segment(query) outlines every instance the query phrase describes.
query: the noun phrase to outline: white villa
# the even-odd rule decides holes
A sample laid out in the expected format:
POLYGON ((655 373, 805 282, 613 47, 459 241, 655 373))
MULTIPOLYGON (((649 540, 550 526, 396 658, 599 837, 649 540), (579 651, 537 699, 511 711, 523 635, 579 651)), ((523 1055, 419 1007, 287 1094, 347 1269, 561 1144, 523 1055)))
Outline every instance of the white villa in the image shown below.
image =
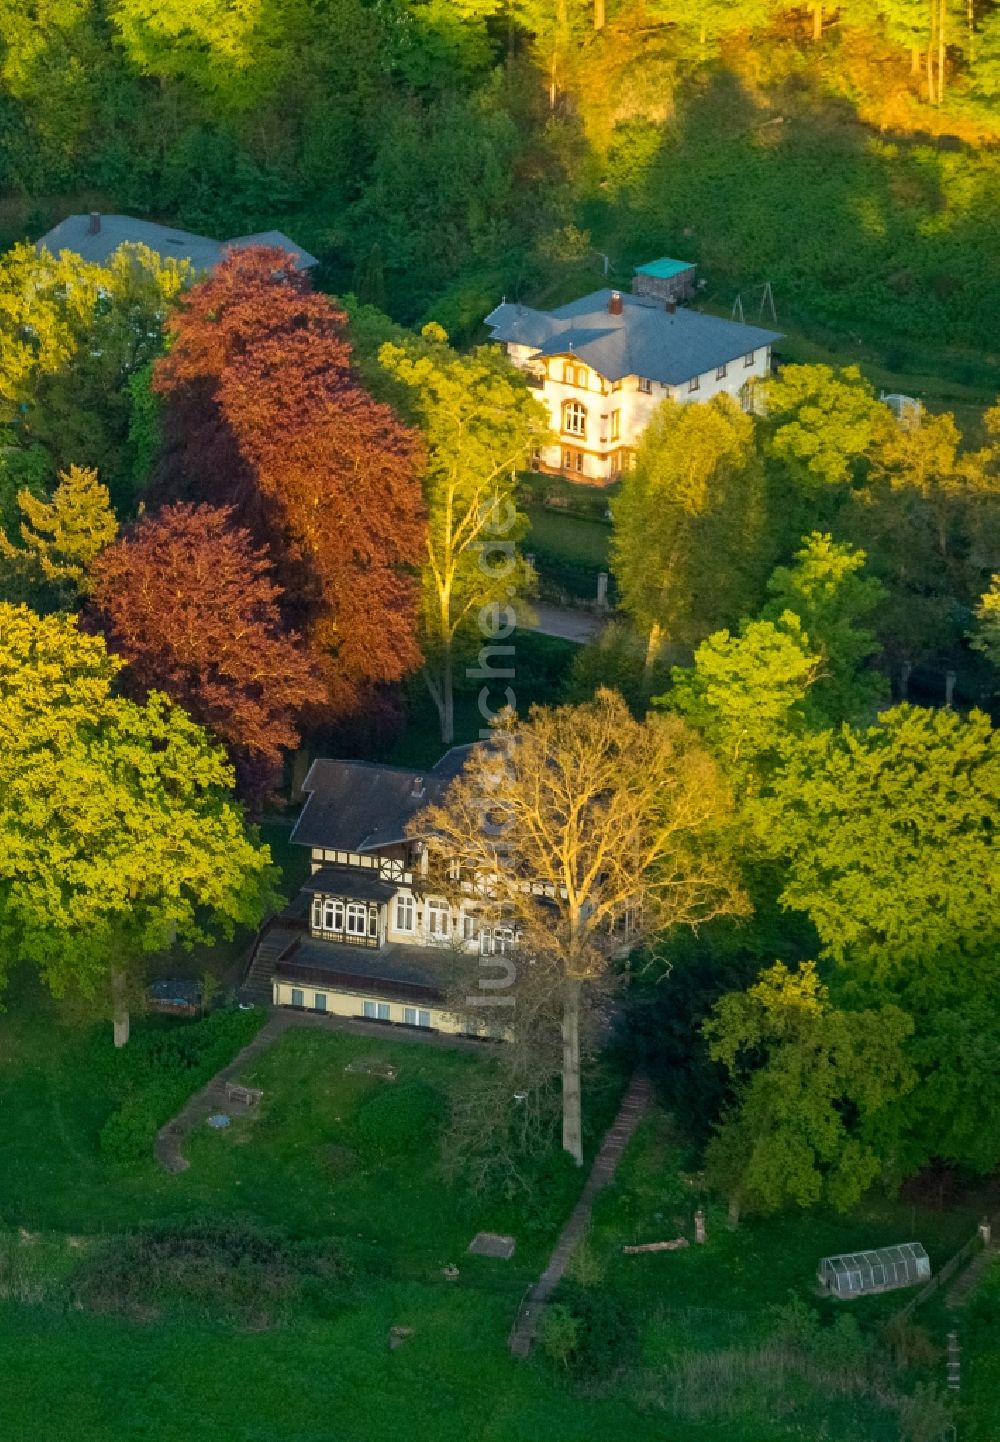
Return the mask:
POLYGON ((515 366, 522 369, 547 406, 558 441, 541 450, 536 468, 588 484, 607 485, 630 465, 635 446, 655 407, 667 396, 679 401, 704 401, 724 392, 748 407, 751 382, 769 375, 772 345, 782 337, 777 333, 678 306, 674 293, 649 294, 649 275, 683 263, 660 261, 637 270, 636 283, 642 295, 603 288, 548 313, 506 301, 485 317, 494 339, 502 343, 515 366))

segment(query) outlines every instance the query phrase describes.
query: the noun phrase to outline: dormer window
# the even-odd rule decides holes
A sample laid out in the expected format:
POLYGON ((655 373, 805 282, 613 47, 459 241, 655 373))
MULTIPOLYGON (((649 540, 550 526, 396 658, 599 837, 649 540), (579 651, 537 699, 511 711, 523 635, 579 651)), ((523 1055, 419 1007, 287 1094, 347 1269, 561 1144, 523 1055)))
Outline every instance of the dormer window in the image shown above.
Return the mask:
POLYGON ((637 387, 640 393, 647 394, 652 394, 652 382, 650 378, 639 376, 637 387))

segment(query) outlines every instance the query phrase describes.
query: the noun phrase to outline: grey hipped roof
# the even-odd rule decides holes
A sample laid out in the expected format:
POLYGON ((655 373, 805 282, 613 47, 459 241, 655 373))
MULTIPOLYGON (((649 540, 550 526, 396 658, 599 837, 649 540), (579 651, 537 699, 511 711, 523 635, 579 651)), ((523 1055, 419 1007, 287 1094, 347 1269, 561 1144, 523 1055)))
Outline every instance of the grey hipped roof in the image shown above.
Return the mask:
POLYGON ((493 339, 528 346, 544 357, 572 353, 606 379, 615 381, 634 375, 676 386, 782 339, 780 334, 678 306, 671 313, 661 301, 621 292, 622 314, 608 312, 613 290, 601 289, 548 313, 513 303, 503 303, 486 317, 493 339))
POLYGON ((290 839, 306 846, 363 853, 404 840, 407 823, 424 807, 441 799, 449 783, 459 774, 471 747, 453 747, 434 767, 425 772, 358 761, 319 759, 313 762, 302 788, 308 796, 290 839))
POLYGON ((97 232, 92 234, 90 214, 75 214, 67 217, 42 237, 37 244, 56 255, 65 250, 79 255, 88 262, 102 264, 124 243, 146 245, 165 259, 188 260, 196 272, 210 271, 221 261, 227 248, 239 249, 260 246, 278 247, 295 256, 297 269, 308 269, 318 263, 316 259, 282 232, 273 230, 221 241, 150 221, 122 215, 100 215, 97 232))

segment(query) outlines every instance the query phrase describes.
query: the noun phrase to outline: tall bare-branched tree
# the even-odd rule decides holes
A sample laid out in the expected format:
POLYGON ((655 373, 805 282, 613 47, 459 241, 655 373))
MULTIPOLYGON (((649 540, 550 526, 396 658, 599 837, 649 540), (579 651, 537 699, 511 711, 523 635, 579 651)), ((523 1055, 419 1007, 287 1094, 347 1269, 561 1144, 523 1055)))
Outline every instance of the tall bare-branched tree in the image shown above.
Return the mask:
POLYGON ((562 1144, 579 1165, 582 1161, 580 1031, 582 1007, 632 947, 668 927, 696 925, 713 917, 742 910, 745 905, 722 843, 732 803, 714 762, 682 720, 661 714, 638 723, 617 693, 601 689, 592 701, 576 706, 533 708, 526 723, 509 714, 499 722, 495 741, 478 748, 441 803, 425 809, 414 829, 431 840, 465 906, 503 915, 519 940, 508 966, 514 1004, 504 1021, 517 1034, 518 969, 530 977, 528 1008, 534 1009, 541 985, 561 1014, 562 1144))

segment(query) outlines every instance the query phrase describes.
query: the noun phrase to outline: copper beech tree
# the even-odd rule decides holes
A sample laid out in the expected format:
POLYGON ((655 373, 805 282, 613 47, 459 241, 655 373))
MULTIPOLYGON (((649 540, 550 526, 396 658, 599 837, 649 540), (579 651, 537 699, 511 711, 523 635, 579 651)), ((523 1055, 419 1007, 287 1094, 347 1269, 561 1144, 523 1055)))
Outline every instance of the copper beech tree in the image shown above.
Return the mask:
POLYGON ((342 314, 279 249, 253 248, 232 253, 208 278, 191 288, 175 313, 169 352, 157 363, 153 385, 164 400, 165 453, 153 486, 161 499, 203 499, 235 508, 237 518, 274 559, 286 620, 301 632, 324 672, 329 708, 341 716, 357 709, 377 684, 399 680, 420 663, 417 639, 418 569, 423 558, 426 527, 419 478, 422 456, 419 437, 364 390, 353 367, 342 314))
POLYGON ((111 647, 128 663, 126 678, 130 690, 141 699, 153 690, 163 691, 227 745, 244 794, 259 800, 274 780, 285 749, 298 745, 298 717, 307 706, 319 704, 324 684, 296 634, 284 630, 280 610, 281 592, 272 579, 272 566, 244 529, 233 527, 230 509, 177 504, 142 520, 102 554, 92 568, 93 612, 111 647))
POLYGON ((670 926, 695 926, 716 916, 746 909, 722 840, 732 804, 716 765, 684 723, 675 717, 655 715, 638 723, 618 693, 602 689, 590 703, 556 708, 533 707, 524 724, 509 712, 497 726, 496 741, 477 748, 441 804, 427 808, 414 826, 431 837, 461 897, 505 917, 520 938, 509 969, 514 1005, 502 1019, 517 1032, 517 969, 530 970, 530 994, 536 998, 541 976, 561 1014, 562 1133, 564 1149, 582 1163, 580 1014, 587 997, 631 948, 670 926))

